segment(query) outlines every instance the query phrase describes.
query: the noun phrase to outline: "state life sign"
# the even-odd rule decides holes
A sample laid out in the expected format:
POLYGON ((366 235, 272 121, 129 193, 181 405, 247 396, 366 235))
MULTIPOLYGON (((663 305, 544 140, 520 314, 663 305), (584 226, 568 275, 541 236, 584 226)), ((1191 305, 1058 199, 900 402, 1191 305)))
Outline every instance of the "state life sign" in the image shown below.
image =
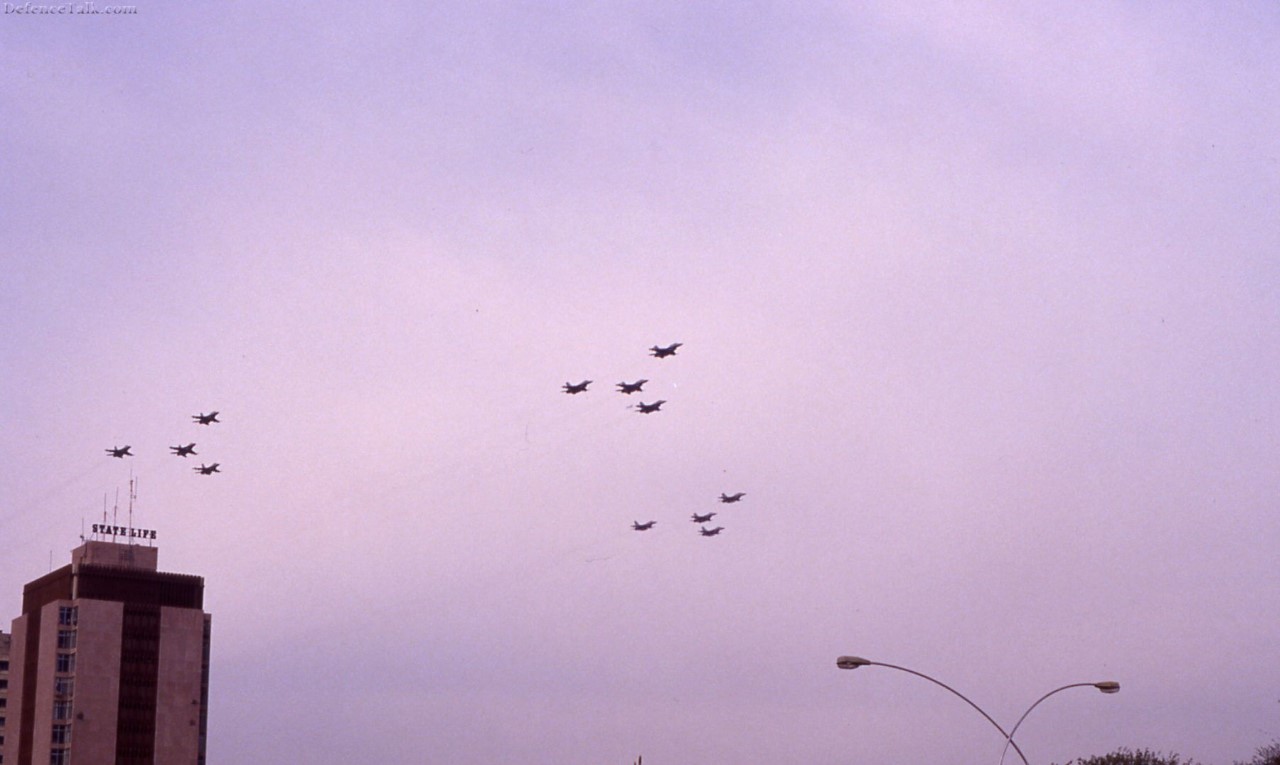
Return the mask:
POLYGON ((92 525, 92 532, 98 534, 116 536, 125 536, 131 538, 138 538, 154 540, 158 537, 155 530, 126 527, 96 523, 92 525))

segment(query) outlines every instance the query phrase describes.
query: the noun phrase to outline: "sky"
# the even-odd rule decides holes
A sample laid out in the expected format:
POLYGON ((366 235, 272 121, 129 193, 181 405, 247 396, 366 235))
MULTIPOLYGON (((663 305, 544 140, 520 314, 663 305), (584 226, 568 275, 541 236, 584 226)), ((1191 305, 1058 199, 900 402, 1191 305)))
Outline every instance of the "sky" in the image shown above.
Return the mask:
POLYGON ((209 755, 211 763, 633 763, 996 763, 1005 739, 958 697, 889 667, 837 670, 844 653, 909 668, 953 686, 1007 728, 1041 695, 1069 683, 1118 680, 1119 695, 1072 688, 1040 704, 1017 735, 1032 764, 1145 747, 1224 765, 1279 737, 1280 361, 1280 6, 1270 3, 704 2, 138 3, 133 14, 0 14, 0 539, 0 625, 20 612, 22 584, 66 563, 83 530, 116 508, 156 534, 162 570, 202 575, 213 626, 209 755), (710 511, 721 534, 704 539, 689 516, 710 511), (103 450, 128 443, 136 457, 112 460, 103 450), (676 342, 678 354, 658 360, 647 349, 676 342), (198 456, 176 458, 167 447, 191 442, 198 456), (190 417, 214 409, 221 422, 201 427, 190 417), (565 396, 560 386, 587 379, 587 393, 565 396), (646 377, 641 395, 614 387, 646 377), (653 415, 630 407, 663 399, 653 415))

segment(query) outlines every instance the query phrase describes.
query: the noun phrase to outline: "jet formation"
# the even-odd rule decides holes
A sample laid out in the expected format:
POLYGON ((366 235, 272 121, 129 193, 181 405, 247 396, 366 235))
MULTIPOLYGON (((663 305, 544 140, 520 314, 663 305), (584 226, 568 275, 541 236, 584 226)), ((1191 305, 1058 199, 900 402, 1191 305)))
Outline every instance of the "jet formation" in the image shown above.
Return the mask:
MULTIPOLYGON (((699 525, 699 534, 706 537, 718 536, 725 527, 708 528, 700 524, 709 523, 717 513, 711 512, 700 514, 695 512, 691 516, 692 522, 699 525)), ((616 384, 616 392, 626 395, 643 392, 644 387, 650 380, 646 378, 638 378, 633 382, 621 381, 616 384)), ((654 345, 648 349, 651 357, 662 359, 676 355, 678 349, 684 345, 680 342, 675 342, 665 346, 654 345)), ((667 401, 663 398, 649 403, 642 401, 629 407, 641 414, 658 413, 667 401)), ((577 383, 565 382, 561 389, 564 393, 572 395, 588 392, 588 387, 592 380, 587 379, 577 383)), ((745 496, 745 492, 738 492, 734 494, 721 493, 718 500, 722 503, 738 503, 745 496)), ((656 523, 655 519, 645 522, 633 521, 632 529, 636 531, 649 531, 656 523)))
MULTIPOLYGON (((640 378, 633 382, 621 381, 615 384, 617 392, 628 395, 643 392, 643 386, 650 381, 646 378, 640 378)), ((594 381, 587 379, 577 383, 565 382, 562 386, 562 391, 567 394, 574 395, 581 393, 588 392, 588 385, 594 381)), ((678 342, 664 347, 652 346, 650 355, 661 358, 675 354, 677 348, 684 344, 678 342)), ((641 403, 638 409, 640 413, 650 413, 658 411, 663 401, 659 401, 654 404, 647 404, 641 403)))
MULTIPOLYGON (((196 443, 192 442, 184 445, 169 446, 170 454, 185 458, 192 455, 199 455, 195 450, 196 443)), ((219 410, 206 413, 202 412, 192 416, 192 421, 201 425, 208 425, 221 422, 218 418, 219 410)), ((114 446, 105 450, 106 454, 114 458, 134 457, 130 444, 123 447, 114 446)), ((203 465, 192 469, 203 475, 209 475, 220 472, 219 467, 220 463, 213 463, 209 465, 203 465)))

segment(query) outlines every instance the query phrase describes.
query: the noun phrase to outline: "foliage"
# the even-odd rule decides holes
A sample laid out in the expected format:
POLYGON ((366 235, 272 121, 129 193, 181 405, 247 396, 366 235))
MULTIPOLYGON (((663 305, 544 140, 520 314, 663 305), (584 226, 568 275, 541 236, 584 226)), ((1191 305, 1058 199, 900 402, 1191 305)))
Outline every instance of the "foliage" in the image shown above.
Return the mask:
POLYGON ((1280 765, 1280 738, 1264 746, 1258 748, 1253 758, 1247 761, 1238 761, 1233 765, 1280 765))
POLYGON ((1069 761, 1066 765, 1199 765, 1193 760, 1183 759, 1177 754, 1166 754, 1145 749, 1133 750, 1123 747, 1113 752, 1103 755, 1069 761))
MULTIPOLYGON (((1126 748, 1121 748, 1111 753, 1085 758, 1079 758, 1069 761, 1063 765, 1200 765, 1195 760, 1184 759, 1176 753, 1166 754, 1145 749, 1133 750, 1126 748)), ((1232 765, 1280 765, 1280 738, 1258 748, 1252 759, 1245 761, 1235 761, 1232 765)))

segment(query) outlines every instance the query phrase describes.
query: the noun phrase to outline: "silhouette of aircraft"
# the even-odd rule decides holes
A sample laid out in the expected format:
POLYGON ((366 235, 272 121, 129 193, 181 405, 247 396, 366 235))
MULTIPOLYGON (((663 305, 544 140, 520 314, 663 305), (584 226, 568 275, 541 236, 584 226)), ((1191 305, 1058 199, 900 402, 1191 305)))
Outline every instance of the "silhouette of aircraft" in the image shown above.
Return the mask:
POLYGON ((633 383, 619 382, 617 385, 618 391, 625 394, 629 394, 642 391, 642 386, 649 381, 646 379, 641 379, 633 383))
POLYGON ((745 492, 739 492, 733 495, 729 495, 722 493, 719 498, 722 503, 735 503, 741 500, 745 496, 745 492))
POLYGON ((704 515, 694 514, 692 516, 692 522, 697 523, 705 523, 710 521, 713 516, 718 513, 711 512, 704 515))
POLYGON ((677 349, 684 344, 677 342, 665 347, 654 346, 650 348, 651 355, 657 358, 663 358, 675 355, 677 349))
POLYGON ((633 530, 640 531, 645 531, 651 529, 656 523, 656 521, 650 521, 645 523, 633 522, 633 530))
POLYGON ((709 537, 718 535, 723 529, 723 527, 717 527, 712 529, 708 529, 704 527, 699 529, 701 536, 709 537))
POLYGON ((128 456, 135 456, 130 452, 131 446, 127 445, 124 447, 113 447, 105 450, 106 453, 115 458, 122 458, 128 456))
POLYGON ((207 466, 203 464, 193 469, 195 471, 203 475, 209 475, 220 472, 219 467, 220 463, 213 463, 207 466))
POLYGON ((642 402, 639 403, 637 409, 639 413, 647 414, 659 411, 660 407, 665 403, 665 400, 659 400, 650 404, 646 404, 642 402))
POLYGON ((575 394, 587 391, 587 387, 593 380, 584 380, 577 384, 573 384, 566 382, 563 387, 563 392, 570 394, 575 394))
POLYGON ((191 443, 185 446, 170 446, 171 453, 177 456, 184 457, 197 454, 198 453, 194 451, 195 443, 191 443))
POLYGON ((218 411, 214 411, 207 414, 203 413, 193 416, 193 421, 203 425, 208 425, 212 423, 222 422, 217 419, 218 411))

